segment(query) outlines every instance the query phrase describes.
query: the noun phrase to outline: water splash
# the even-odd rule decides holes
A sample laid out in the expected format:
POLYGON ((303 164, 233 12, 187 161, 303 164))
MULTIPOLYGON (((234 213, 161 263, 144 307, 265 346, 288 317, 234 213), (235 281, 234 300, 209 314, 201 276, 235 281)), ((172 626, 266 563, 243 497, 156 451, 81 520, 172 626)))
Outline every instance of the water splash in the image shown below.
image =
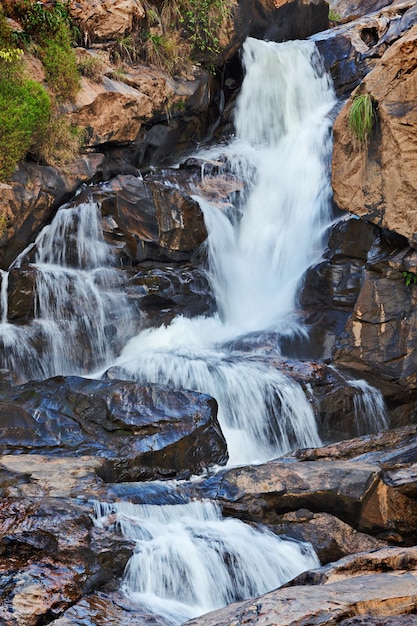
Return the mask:
POLYGON ((95 503, 96 524, 118 531, 125 537, 136 541, 136 549, 126 568, 123 589, 131 598, 161 615, 174 624, 179 624, 193 617, 236 601, 259 595, 286 582, 306 569, 317 566, 319 562, 310 545, 280 538, 267 530, 256 530, 238 520, 222 518, 219 508, 215 503, 207 501, 195 501, 182 504, 156 506, 147 504, 137 505, 120 501, 113 504, 95 503))

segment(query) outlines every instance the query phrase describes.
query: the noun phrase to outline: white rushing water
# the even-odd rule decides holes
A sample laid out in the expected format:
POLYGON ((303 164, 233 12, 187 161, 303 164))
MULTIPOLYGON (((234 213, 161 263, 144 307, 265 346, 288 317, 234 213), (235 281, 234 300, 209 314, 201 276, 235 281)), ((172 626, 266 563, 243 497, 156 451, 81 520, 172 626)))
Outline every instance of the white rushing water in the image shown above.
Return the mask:
MULTIPOLYGON (((211 394, 219 402, 219 421, 228 443, 231 464, 241 464, 270 459, 295 447, 320 446, 313 410, 300 385, 273 365, 263 348, 241 349, 243 335, 256 342, 256 333, 265 330, 281 333, 301 332, 294 316, 297 288, 305 268, 321 253, 322 235, 330 221, 328 171, 330 122, 326 117, 335 100, 327 78, 321 71, 314 45, 307 42, 276 44, 249 40, 244 45, 245 78, 236 116, 237 138, 227 146, 205 153, 209 161, 226 161, 225 172, 244 181, 246 188, 233 206, 225 209, 200 199, 207 226, 210 277, 220 313, 210 318, 186 319, 178 316, 168 327, 145 330, 128 343, 115 363, 123 375, 139 381, 161 382, 176 388, 191 388, 211 394)), ((310 545, 281 539, 266 530, 255 530, 237 520, 223 519, 217 506, 209 501, 162 505, 96 504, 96 523, 111 528, 136 541, 136 550, 126 569, 123 588, 129 596, 175 624, 234 601, 255 596, 279 586, 302 571, 319 564, 310 545)))
POLYGON ((35 299, 33 320, 28 325, 15 325, 8 322, 7 291, 9 273, 3 271, 1 289, 1 307, 0 344, 2 348, 2 366, 14 372, 20 381, 45 378, 61 374, 84 374, 109 362, 131 334, 134 327, 132 312, 123 289, 121 276, 112 266, 111 252, 104 241, 101 227, 99 206, 92 202, 85 202, 74 207, 64 206, 59 210, 51 224, 42 230, 35 243, 19 256, 12 267, 25 266, 32 276, 35 299))
POLYGON ((328 164, 330 153, 330 120, 326 117, 334 103, 334 94, 328 78, 321 68, 314 43, 297 41, 279 44, 248 39, 245 44, 243 58, 246 74, 236 112, 237 137, 226 146, 208 151, 205 155, 210 162, 223 160, 230 175, 245 182, 245 190, 233 206, 225 210, 200 199, 208 230, 209 273, 220 315, 208 318, 187 319, 177 318, 167 327, 144 331, 129 342, 116 362, 125 375, 137 380, 156 382, 202 391, 212 395, 219 401, 219 420, 228 442, 231 464, 262 461, 284 453, 294 447, 316 446, 320 444, 312 408, 301 388, 291 378, 259 359, 230 347, 236 338, 265 329, 288 332, 301 331, 293 317, 298 285, 305 270, 322 251, 322 236, 330 221, 328 164))
POLYGON ((135 552, 127 566, 123 588, 130 597, 175 624, 179 624, 193 617, 233 602, 261 594, 286 582, 306 569, 319 566, 319 562, 310 545, 280 538, 266 530, 256 530, 238 520, 222 518, 219 508, 215 503, 207 501, 195 501, 183 504, 163 505, 137 505, 119 502, 113 504, 95 503, 96 525, 120 531, 123 536, 136 542, 135 552))

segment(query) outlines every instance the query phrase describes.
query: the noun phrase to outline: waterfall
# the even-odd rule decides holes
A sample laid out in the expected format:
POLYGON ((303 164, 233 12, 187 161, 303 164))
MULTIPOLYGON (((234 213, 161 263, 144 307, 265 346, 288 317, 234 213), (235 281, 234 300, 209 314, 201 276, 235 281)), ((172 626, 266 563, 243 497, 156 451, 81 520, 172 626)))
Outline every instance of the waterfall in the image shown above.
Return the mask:
POLYGON ((21 381, 46 378, 60 374, 84 374, 109 362, 132 333, 133 317, 119 272, 112 268, 111 252, 104 241, 100 221, 100 207, 94 202, 85 202, 73 207, 65 206, 60 209, 51 224, 43 229, 35 241, 14 263, 12 267, 24 267, 30 271, 33 277, 35 298, 33 320, 27 325, 14 325, 7 322, 7 273, 3 273, 1 294, 2 316, 0 327, 0 339, 2 366, 13 371, 21 381))
MULTIPOLYGON (((304 332, 296 316, 297 289, 305 269, 322 253, 323 236, 330 222, 329 203, 330 113, 335 97, 312 42, 294 42, 277 44, 248 39, 242 52, 246 75, 236 113, 236 136, 226 145, 206 151, 198 157, 223 163, 223 173, 243 182, 243 189, 228 206, 208 202, 195 193, 204 213, 208 235, 209 276, 219 309, 215 316, 190 319, 179 316, 167 326, 142 331, 131 339, 133 316, 101 232, 99 206, 92 202, 63 207, 31 248, 20 257, 17 263, 32 270, 37 294, 32 323, 15 327, 7 321, 7 277, 3 275, 1 297, 0 352, 4 366, 17 371, 22 380, 71 373, 103 372, 111 366, 120 377, 206 392, 218 400, 220 424, 227 440, 231 465, 266 461, 297 447, 317 446, 321 444, 312 407, 301 386, 291 377, 278 369, 279 336, 304 332), (119 346, 127 344, 115 359, 119 346)), ((227 603, 266 592, 319 562, 309 545, 276 537, 266 530, 256 530, 237 520, 223 518, 214 502, 181 502, 169 504, 96 503, 96 524, 135 540, 137 546, 125 572, 124 591, 174 624, 227 603)))
POLYGON ((211 162, 223 161, 228 174, 245 181, 245 190, 231 207, 225 209, 196 197, 202 206, 208 231, 209 274, 220 314, 209 318, 186 319, 178 317, 167 327, 143 331, 129 342, 115 363, 126 377, 198 390, 213 395, 219 402, 219 421, 228 442, 230 463, 235 464, 263 461, 280 455, 292 448, 320 445, 312 406, 299 386, 288 376, 271 366, 262 353, 249 355, 235 347, 237 337, 267 331, 279 332, 301 331, 294 317, 297 287, 306 268, 322 252, 322 237, 330 221, 328 163, 330 156, 330 120, 326 117, 334 103, 334 94, 326 74, 322 71, 314 43, 297 41, 280 44, 248 39, 244 45, 243 58, 246 74, 236 112, 236 138, 227 145, 212 149, 199 156, 211 162))
POLYGON ((256 530, 236 519, 223 519, 217 504, 207 501, 165 505, 135 504, 119 502, 113 504, 95 503, 95 523, 99 526, 119 531, 123 536, 136 541, 136 549, 126 568, 123 589, 128 596, 175 624, 179 624, 195 616, 234 602, 258 595, 281 585, 308 568, 316 567, 320 564, 310 545, 280 538, 265 529, 256 530))
POLYGON ((348 384, 358 390, 354 397, 354 409, 356 426, 358 435, 373 433, 377 433, 388 428, 389 424, 386 413, 385 403, 381 391, 373 387, 363 379, 355 380, 351 379, 348 384))

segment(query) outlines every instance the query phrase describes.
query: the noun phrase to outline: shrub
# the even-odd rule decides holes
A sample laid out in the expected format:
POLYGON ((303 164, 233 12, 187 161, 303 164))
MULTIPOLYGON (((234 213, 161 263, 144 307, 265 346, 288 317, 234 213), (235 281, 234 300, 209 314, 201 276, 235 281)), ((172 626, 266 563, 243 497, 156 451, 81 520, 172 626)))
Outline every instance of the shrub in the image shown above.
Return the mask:
POLYGON ((54 38, 45 38, 42 43, 41 56, 45 68, 47 81, 50 88, 60 101, 74 99, 79 89, 79 77, 76 57, 73 50, 70 45, 68 34, 63 30, 57 32, 54 38))
POLYGON ((59 100, 73 100, 79 88, 79 78, 75 53, 71 46, 72 28, 68 2, 55 1, 53 5, 47 6, 35 0, 3 0, 7 14, 19 21, 24 29, 24 37, 19 37, 26 45, 35 42, 37 53, 45 67, 47 81, 50 88, 59 100))
POLYGON ((8 79, 0 79, 0 179, 5 180, 12 174, 18 161, 23 159, 30 147, 36 143, 40 134, 45 132, 51 113, 51 103, 48 94, 40 84, 30 80, 15 81, 8 79))
POLYGON ((37 161, 51 166, 60 167, 74 160, 79 155, 84 139, 84 133, 77 128, 73 126, 63 117, 57 117, 52 115, 49 119, 47 124, 38 132, 36 143, 32 147, 31 152, 37 161))
POLYGON ((349 113, 348 122, 349 129, 352 131, 355 137, 359 142, 364 143, 368 142, 371 136, 374 124, 376 119, 376 115, 372 98, 369 94, 362 94, 354 97, 352 103, 349 113))
POLYGON ((105 67, 105 63, 99 58, 88 55, 84 55, 78 58, 77 65, 78 72, 82 75, 98 83, 101 82, 103 74, 105 67))

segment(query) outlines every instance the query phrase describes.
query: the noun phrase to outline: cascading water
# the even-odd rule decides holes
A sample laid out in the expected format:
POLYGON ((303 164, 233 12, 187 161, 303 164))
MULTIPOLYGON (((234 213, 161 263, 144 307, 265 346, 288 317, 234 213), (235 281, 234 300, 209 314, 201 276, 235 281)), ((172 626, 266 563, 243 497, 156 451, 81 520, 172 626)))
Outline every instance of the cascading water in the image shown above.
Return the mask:
MULTIPOLYGON (((168 327, 145 330, 131 340, 116 360, 112 355, 132 332, 133 317, 99 228, 99 207, 91 202, 62 209, 18 262, 33 272, 37 297, 33 322, 19 326, 7 322, 7 273, 2 274, 0 340, 2 366, 17 372, 20 380, 89 372, 113 365, 126 376, 140 381, 164 383, 179 388, 191 388, 211 394, 219 401, 219 420, 227 440, 232 465, 265 460, 286 453, 290 448, 320 445, 312 407, 299 384, 276 368, 280 336, 303 331, 295 316, 297 287, 305 269, 321 254, 322 236, 330 222, 329 195, 330 120, 326 117, 334 103, 334 94, 322 69, 313 42, 268 43, 249 39, 244 46, 245 79, 236 114, 237 137, 226 146, 204 153, 208 160, 224 162, 224 173, 245 182, 232 207, 221 207, 200 199, 207 225, 210 277, 220 313, 210 318, 186 319, 178 316, 168 327), (81 355, 75 348, 80 336, 85 347, 81 355), (268 334, 268 350, 257 338, 268 334)), ((168 505, 96 504, 96 523, 119 531, 137 542, 137 549, 129 564, 124 583, 125 592, 177 624, 194 615, 275 587, 302 571, 319 563, 308 545, 280 539, 266 531, 257 531, 236 520, 223 520, 215 504, 208 502, 181 502, 168 505)))
POLYGON ((200 200, 209 233, 208 242, 210 276, 219 309, 219 316, 189 320, 177 317, 169 327, 144 331, 129 342, 116 362, 125 375, 140 381, 150 381, 207 392, 219 401, 219 420, 228 441, 230 462, 234 464, 262 461, 284 453, 293 447, 318 446, 320 442, 311 405, 298 385, 259 356, 249 356, 233 347, 233 340, 245 334, 268 330, 281 331, 300 327, 291 318, 295 306, 297 286, 304 271, 320 252, 323 233, 330 222, 328 169, 330 120, 326 117, 334 103, 334 95, 327 76, 322 72, 314 43, 298 41, 278 44, 248 39, 244 46, 244 62, 246 73, 236 115, 237 138, 227 146, 206 152, 207 160, 226 160, 229 174, 245 181, 246 189, 231 207, 224 212, 217 206, 200 200))
POLYGON ((20 381, 32 379, 41 379, 60 374, 86 373, 110 361, 133 331, 132 312, 122 288, 120 274, 111 267, 111 254, 103 238, 98 204, 91 202, 86 202, 74 207, 65 206, 60 209, 51 225, 44 228, 33 245, 16 260, 14 267, 25 266, 33 277, 35 299, 33 320, 28 325, 14 325, 7 322, 7 285, 8 273, 3 272, 1 294, 2 316, 0 327, 0 338, 2 366, 13 371, 20 381), (80 339, 84 349, 79 351, 80 339), (35 253, 34 263, 29 261, 35 253))
MULTIPOLYGON (((219 152, 211 151, 205 154, 212 161, 226 160, 225 172, 245 181, 246 189, 233 207, 223 209, 200 199, 209 233, 208 244, 210 275, 220 314, 209 318, 186 319, 178 316, 168 327, 145 330, 129 342, 115 363, 118 373, 136 380, 164 383, 177 388, 190 388, 212 394, 219 402, 219 420, 228 443, 230 463, 237 464, 266 460, 294 448, 320 445, 312 408, 299 384, 276 368, 272 358, 280 353, 275 344, 272 357, 263 348, 246 350, 239 347, 249 335, 249 342, 265 330, 275 334, 301 331, 293 317, 297 286, 304 271, 321 251, 321 238, 330 220, 327 163, 329 155, 329 122, 326 117, 334 102, 332 89, 320 66, 313 43, 295 42, 279 45, 249 39, 244 46, 245 79, 236 117, 237 138, 219 152)), ((206 501, 164 505, 96 504, 96 524, 110 525, 138 543, 125 574, 124 589, 129 596, 177 624, 194 615, 273 589, 318 561, 309 546, 283 540, 265 531, 256 531, 239 521, 222 519, 217 506, 206 501)))
POLYGON ((207 501, 165 505, 137 505, 119 502, 112 504, 96 503, 96 525, 119 530, 126 537, 136 541, 136 550, 125 571, 124 590, 131 598, 161 615, 174 624, 179 624, 190 618, 239 600, 258 595, 281 585, 306 569, 318 566, 319 562, 310 545, 280 538, 266 530, 256 530, 238 520, 232 519, 223 519, 217 505, 207 501))

